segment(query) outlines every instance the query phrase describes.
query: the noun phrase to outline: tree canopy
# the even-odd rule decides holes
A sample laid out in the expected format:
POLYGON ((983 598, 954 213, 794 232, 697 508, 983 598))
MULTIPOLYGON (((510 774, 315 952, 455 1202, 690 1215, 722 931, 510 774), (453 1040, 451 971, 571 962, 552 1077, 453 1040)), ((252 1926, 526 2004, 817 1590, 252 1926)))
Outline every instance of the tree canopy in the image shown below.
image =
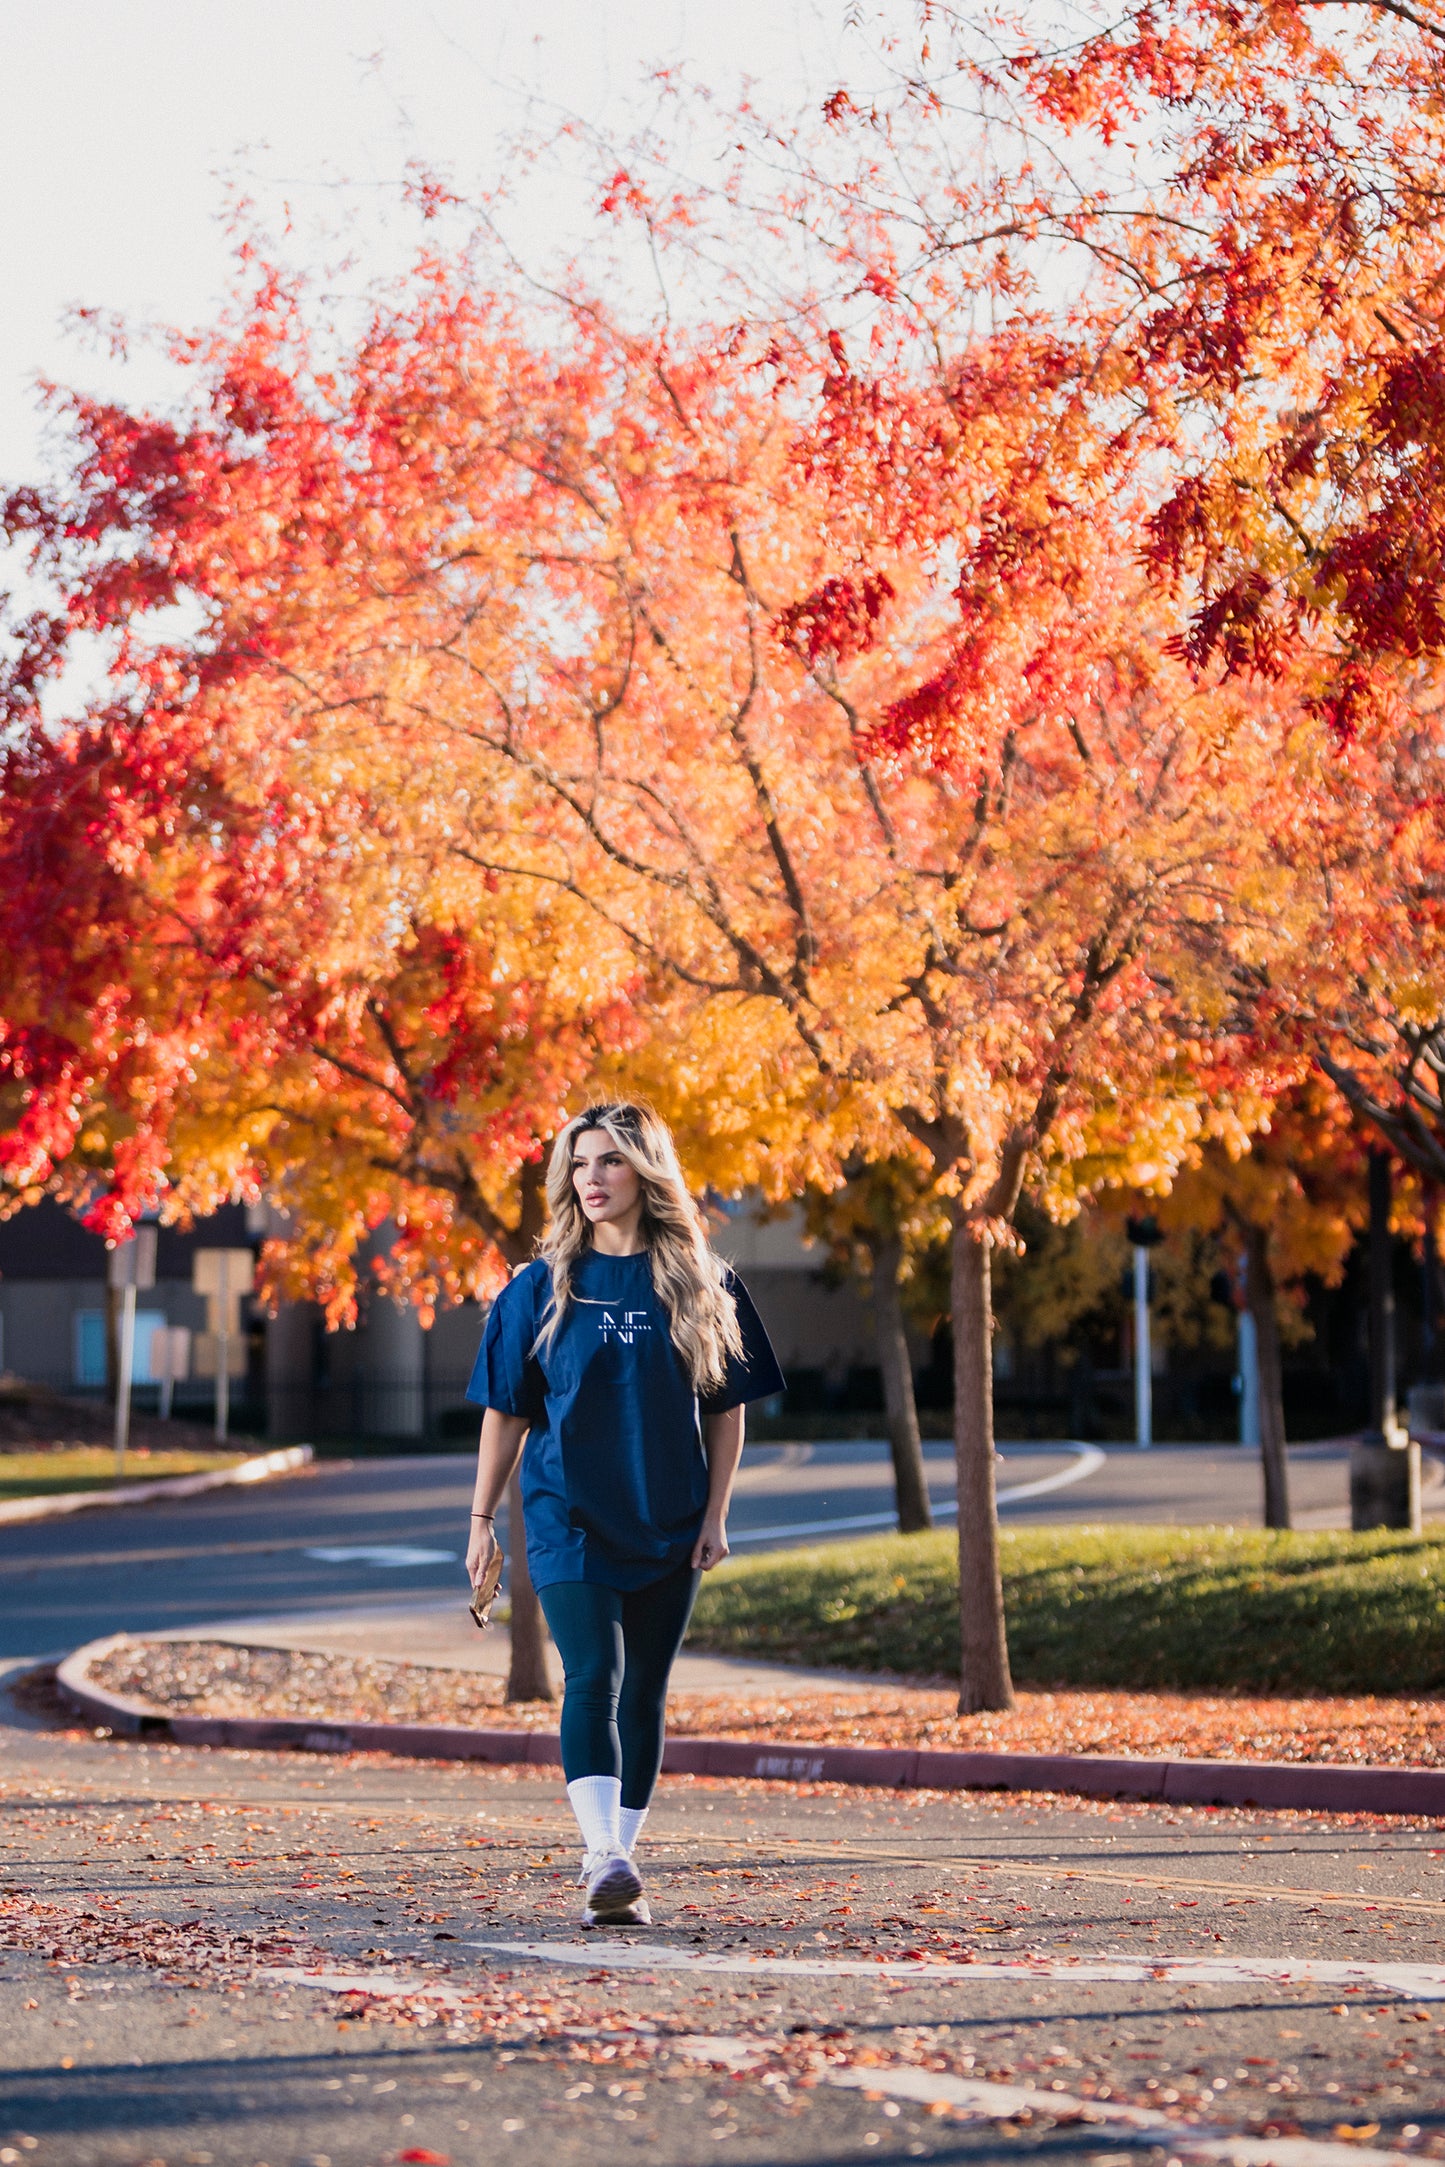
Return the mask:
POLYGON ((1421 10, 1175 1, 1043 41, 1023 23, 994 32, 930 1, 885 94, 842 88, 816 123, 742 146, 721 189, 657 191, 657 145, 612 166, 600 208, 698 286, 725 222, 752 206, 762 242, 807 236, 769 283, 742 250, 706 308, 644 308, 575 267, 545 289, 495 251, 427 249, 349 330, 306 279, 248 260, 230 312, 184 346, 194 394, 169 416, 70 399, 71 461, 5 504, 5 527, 52 601, 9 626, 0 825, 0 914, 9 966, 0 1029, 0 1182, 12 1206, 55 1192, 113 1239, 148 1207, 181 1214, 264 1193, 287 1214, 266 1285, 354 1318, 359 1254, 389 1224, 383 1287, 423 1308, 493 1291, 536 1237, 545 1144, 583 1090, 644 1089, 676 1120, 698 1186, 823 1195, 873 1165, 952 1232, 965 1706, 1009 1703, 992 1496, 990 1251, 1012 1245, 1025 1190, 1061 1220, 1109 1187, 1164 1196, 1177 1182, 1251 1226, 1292 1189, 1280 1141, 1314 1120, 1325 1159, 1347 1106, 1432 1180, 1445 1162, 1441 893, 1437 121, 1445 26, 1421 10))

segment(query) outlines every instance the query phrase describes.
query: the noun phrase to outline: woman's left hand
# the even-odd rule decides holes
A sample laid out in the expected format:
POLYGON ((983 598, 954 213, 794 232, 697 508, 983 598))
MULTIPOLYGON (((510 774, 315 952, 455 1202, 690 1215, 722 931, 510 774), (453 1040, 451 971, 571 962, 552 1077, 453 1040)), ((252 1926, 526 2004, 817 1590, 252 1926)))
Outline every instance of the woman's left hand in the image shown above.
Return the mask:
POLYGON ((718 1565, 730 1554, 724 1520, 709 1516, 704 1519, 691 1559, 693 1569, 707 1571, 718 1565))

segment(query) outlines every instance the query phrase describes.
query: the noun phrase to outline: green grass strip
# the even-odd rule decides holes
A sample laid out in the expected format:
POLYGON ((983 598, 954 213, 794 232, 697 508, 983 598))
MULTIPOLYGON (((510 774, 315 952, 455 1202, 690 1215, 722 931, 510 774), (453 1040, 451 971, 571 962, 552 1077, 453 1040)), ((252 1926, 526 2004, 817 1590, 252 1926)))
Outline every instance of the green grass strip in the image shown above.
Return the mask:
MULTIPOLYGON (((0 1501, 23 1500, 78 1491, 104 1490, 116 1485, 114 1449, 97 1446, 0 1453, 0 1501)), ((229 1467, 252 1455, 248 1450, 205 1452, 177 1450, 152 1451, 143 1456, 134 1451, 127 1454, 123 1483, 127 1485, 229 1467)))
MULTIPOLYGON (((1070 1526, 1003 1532, 1001 1546, 1010 1651, 1016 1683, 1037 1687, 1214 1688, 1263 1691, 1412 1693, 1445 1691, 1445 1540, 1394 1533, 1274 1533, 1258 1530, 1070 1526)), ((894 1535, 733 1560, 704 1581, 688 1643, 695 1648, 762 1659, 926 1676, 958 1672, 957 1546, 951 1530, 908 1536, 894 1535)))

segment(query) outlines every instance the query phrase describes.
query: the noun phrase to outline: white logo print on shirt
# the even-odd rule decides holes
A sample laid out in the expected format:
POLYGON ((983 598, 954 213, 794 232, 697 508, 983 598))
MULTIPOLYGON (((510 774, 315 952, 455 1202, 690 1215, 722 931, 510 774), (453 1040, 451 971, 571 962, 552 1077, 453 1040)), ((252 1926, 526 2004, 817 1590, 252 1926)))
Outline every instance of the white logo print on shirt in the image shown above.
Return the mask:
POLYGON ((605 1309, 600 1324, 601 1339, 605 1346, 613 1335, 622 1343, 631 1345, 639 1334, 651 1331, 651 1323, 647 1311, 632 1309, 622 1311, 619 1318, 609 1309, 605 1309))

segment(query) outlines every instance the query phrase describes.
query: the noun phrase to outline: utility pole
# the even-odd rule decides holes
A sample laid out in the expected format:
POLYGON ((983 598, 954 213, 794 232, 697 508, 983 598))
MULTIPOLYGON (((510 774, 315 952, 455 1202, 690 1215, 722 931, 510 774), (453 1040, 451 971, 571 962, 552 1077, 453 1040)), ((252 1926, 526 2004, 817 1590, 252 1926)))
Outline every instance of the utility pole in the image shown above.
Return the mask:
POLYGON ((1134 1344, 1136 1444, 1140 1450, 1152 1447, 1152 1365, 1150 1299, 1150 1251, 1163 1238, 1157 1223, 1151 1216, 1128 1219, 1125 1230, 1133 1249, 1134 1344))
POLYGON ((121 1293, 114 1437, 115 1474, 118 1480, 124 1475, 130 1423, 137 1293, 155 1285, 157 1231, 154 1225, 142 1224, 128 1241, 117 1245, 109 1254, 108 1275, 110 1286, 121 1293))

